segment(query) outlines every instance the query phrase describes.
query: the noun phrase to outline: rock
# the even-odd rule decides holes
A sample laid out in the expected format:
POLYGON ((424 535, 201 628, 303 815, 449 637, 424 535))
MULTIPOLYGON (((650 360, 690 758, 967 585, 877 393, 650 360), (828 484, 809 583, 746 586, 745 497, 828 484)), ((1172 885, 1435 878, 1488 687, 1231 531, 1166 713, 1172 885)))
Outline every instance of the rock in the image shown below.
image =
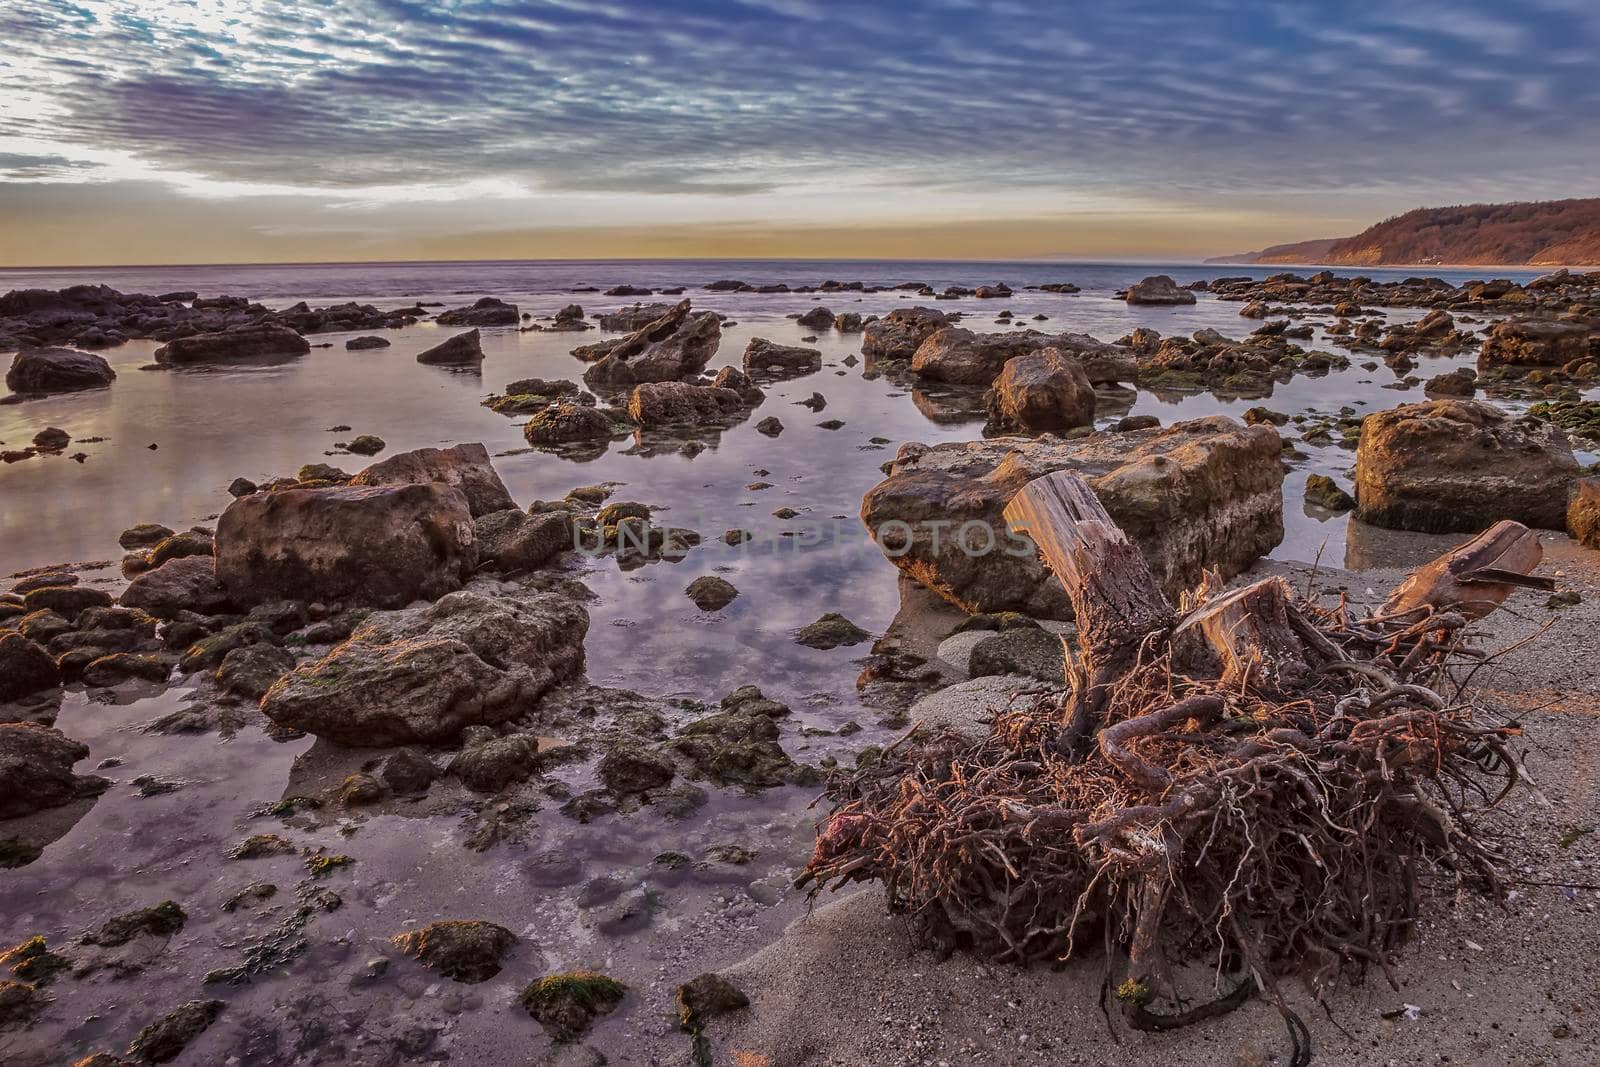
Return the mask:
POLYGON ((1591 477, 1577 480, 1567 511, 1567 528, 1572 537, 1587 548, 1600 549, 1600 478, 1591 477))
POLYGON ((119 536, 119 543, 122 548, 130 550, 150 547, 174 535, 174 531, 163 525, 152 523, 141 523, 127 529, 119 536))
POLYGON ((84 684, 91 687, 112 687, 130 680, 141 680, 158 683, 167 681, 171 673, 172 663, 170 658, 162 655, 150 655, 119 652, 95 658, 83 668, 82 677, 84 684))
POLYGON ((33 723, 0 723, 0 819, 9 819, 60 806, 96 793, 104 784, 102 779, 74 775, 72 766, 89 755, 89 748, 52 729, 33 723))
POLYGON ((536 980, 526 987, 521 995, 521 1002, 529 1014, 538 1021, 553 1041, 564 1044, 576 1041, 586 1033, 596 1018, 614 1011, 625 995, 627 989, 622 983, 598 973, 586 971, 573 971, 546 976, 536 980))
POLYGON ((499 792, 516 783, 527 780, 538 770, 539 744, 535 736, 521 732, 499 737, 485 727, 473 726, 464 731, 465 746, 447 765, 447 772, 463 781, 472 790, 489 793, 499 792))
POLYGON ((558 594, 489 598, 465 590, 445 596, 430 606, 373 614, 347 640, 318 661, 301 666, 274 685, 261 700, 262 712, 281 725, 356 747, 449 742, 469 725, 498 725, 521 714, 550 687, 581 672, 588 616, 581 606, 558 594))
POLYGON ((298 332, 283 325, 261 322, 219 332, 197 334, 172 340, 155 351, 154 356, 157 363, 168 365, 185 365, 211 362, 301 356, 310 352, 310 344, 298 332))
POLYGON ((765 396, 761 389, 750 376, 740 369, 730 366, 719 369, 711 383, 714 388, 732 390, 738 393, 746 405, 753 407, 763 403, 765 396))
POLYGON ((103 947, 117 947, 141 937, 170 937, 180 931, 186 923, 188 916, 180 905, 169 899, 152 906, 133 910, 109 919, 96 930, 84 936, 83 943, 103 947))
POLYGON ((675 997, 680 1026, 686 1029, 697 1030, 705 1021, 718 1015, 748 1007, 750 1002, 746 994, 720 975, 707 972, 677 987, 675 997))
POLYGON ((821 366, 821 354, 819 350, 805 347, 782 345, 758 336, 749 342, 743 354, 743 366, 747 371, 774 373, 783 376, 798 376, 819 370, 821 366))
POLYGON ((984 638, 973 647, 968 662, 968 674, 973 677, 996 675, 1020 675, 1057 683, 1064 683, 1064 651, 1061 639, 1054 634, 1036 627, 1006 630, 984 638))
POLYGON ((1450 372, 1441 374, 1427 381, 1424 386, 1425 395, 1429 397, 1455 397, 1470 398, 1476 393, 1476 373, 1470 368, 1462 367, 1450 372))
POLYGON ((563 550, 574 547, 572 518, 563 512, 550 512, 531 515, 512 508, 486 515, 479 519, 475 526, 480 561, 503 571, 523 571, 535 569, 547 562, 563 550))
POLYGON ((469 307, 451 309, 439 314, 436 319, 438 324, 449 326, 505 326, 516 325, 519 321, 519 311, 515 305, 508 304, 494 297, 484 297, 469 307))
POLYGON ((75 585, 48 586, 31 590, 24 595, 24 607, 29 613, 49 609, 69 619, 75 619, 78 613, 89 608, 108 606, 113 602, 111 596, 102 590, 75 585))
POLYGON ((500 973, 502 961, 517 941, 515 934, 502 926, 478 920, 442 920, 433 922, 418 930, 404 932, 392 938, 392 943, 402 951, 445 977, 464 983, 481 983, 500 973))
POLYGON ((294 668, 296 661, 294 656, 284 649, 266 643, 257 643, 236 648, 226 653, 216 671, 216 681, 224 691, 255 701, 259 700, 273 684, 294 668))
POLYGON ((210 556, 189 556, 171 560, 154 569, 140 574, 132 580, 120 599, 122 606, 141 609, 156 618, 173 619, 180 611, 190 611, 202 615, 217 615, 234 609, 234 601, 217 579, 214 559, 210 556))
POLYGON ((1572 362, 1594 358, 1596 353, 1590 329, 1584 324, 1544 319, 1510 319, 1495 323, 1482 345, 1477 363, 1479 373, 1498 367, 1543 367, 1562 366, 1572 362))
POLYGON ((318 483, 317 487, 327 484, 347 484, 353 476, 337 467, 322 462, 304 465, 297 471, 296 480, 302 483, 318 483))
POLYGON ((20 633, 0 633, 0 703, 12 702, 40 691, 57 688, 62 680, 55 659, 43 648, 20 633))
POLYGON ((390 347, 392 343, 385 338, 373 335, 355 337, 347 341, 345 346, 347 350, 355 351, 376 349, 390 347))
POLYGON ((697 385, 678 381, 641 383, 633 388, 627 406, 628 415, 637 425, 648 428, 674 424, 697 424, 714 423, 745 411, 745 404, 741 395, 733 390, 697 385))
POLYGON ((870 639, 871 635, 840 614, 830 612, 798 631, 795 640, 799 643, 815 649, 826 650, 842 646, 851 646, 870 639))
POLYGON ((43 394, 78 391, 106 387, 116 379, 116 373, 104 358, 90 353, 62 348, 37 348, 19 352, 14 356, 5 378, 8 389, 17 394, 43 394))
POLYGON ((48 985, 55 977, 70 970, 73 965, 72 961, 49 950, 47 940, 42 936, 36 935, 0 953, 0 971, 5 971, 17 979, 39 986, 48 985))
POLYGON ((626 740, 614 744, 601 759, 597 767, 598 776, 608 789, 617 794, 630 794, 641 793, 665 787, 671 783, 676 773, 673 762, 668 756, 635 742, 626 740))
POLYGON ((1127 304, 1164 306, 1175 305, 1191 305, 1196 303, 1196 298, 1193 292, 1178 287, 1172 278, 1166 275, 1157 275, 1148 277, 1128 288, 1126 299, 1127 304))
POLYGON ((0 979, 0 1032, 28 1027, 48 1002, 48 998, 31 983, 9 979, 0 979))
POLYGON ((385 760, 379 772, 379 778, 389 790, 399 796, 412 796, 426 792, 438 775, 438 770, 432 762, 419 751, 413 748, 404 748, 390 756, 385 760))
POLYGON ((584 373, 584 381, 595 387, 622 387, 641 383, 679 380, 698 374, 705 369, 720 343, 721 330, 719 316, 709 311, 691 315, 691 302, 686 299, 655 320, 620 339, 577 348, 573 355, 595 364, 584 373))
POLYGON ((158 567, 174 559, 196 556, 212 556, 214 551, 213 538, 208 534, 190 531, 166 537, 141 553, 132 553, 124 559, 122 566, 124 573, 130 575, 158 567))
POLYGON ((784 426, 776 416, 769 416, 756 423, 755 428, 760 434, 773 438, 777 437, 783 432, 784 426))
POLYGON ((182 1005, 159 1020, 142 1028, 128 1048, 128 1054, 147 1062, 164 1063, 177 1058, 191 1042, 209 1027, 223 1012, 225 1005, 221 1000, 193 1000, 182 1005))
POLYGON ((601 329, 608 331, 632 332, 646 326, 672 311, 674 304, 662 303, 641 304, 600 315, 599 322, 601 329))
POLYGON ((257 494, 236 499, 221 516, 216 535, 216 576, 232 598, 244 605, 287 599, 398 607, 416 599, 434 599, 462 585, 477 565, 477 547, 466 496, 459 490, 436 482, 427 484, 348 486, 257 494))
POLYGON ((691 767, 690 776, 708 779, 720 786, 737 785, 755 789, 776 786, 788 781, 798 767, 778 743, 779 731, 777 720, 791 713, 785 705, 765 698, 757 688, 747 685, 725 697, 720 711, 689 723, 666 745, 670 750, 685 759, 691 767))
POLYGON ((364 434, 354 438, 345 446, 346 450, 354 454, 368 456, 375 455, 386 448, 386 442, 381 438, 374 435, 364 434))
POLYGON ((1531 417, 1516 418, 1488 404, 1463 400, 1437 400, 1370 414, 1362 424, 1355 471, 1359 520, 1377 526, 1431 532, 1468 532, 1484 529, 1496 521, 1509 518, 1540 529, 1566 529, 1567 496, 1577 477, 1577 465, 1564 432, 1550 423, 1531 417))
POLYGON ((536 413, 524 427, 524 436, 529 443, 535 445, 553 445, 579 442, 607 440, 619 431, 608 416, 595 408, 572 403, 561 403, 536 413))
POLYGON ((1039 335, 1005 333, 997 334, 980 334, 961 327, 945 326, 932 333, 916 350, 910 366, 913 372, 927 379, 956 384, 991 384, 1008 361, 1040 347, 1039 335))
POLYGON ((983 675, 966 680, 925 695, 912 704, 905 715, 912 721, 920 721, 927 730, 932 732, 951 731, 970 740, 980 740, 989 736, 988 722, 993 712, 1006 710, 1012 695, 1019 690, 1037 686, 1037 679, 1020 675, 983 675))
POLYGON ((969 612, 1016 610, 1040 618, 1071 618, 1071 608, 1060 585, 1045 572, 1030 541, 1010 535, 1001 511, 1028 481, 1058 470, 1076 470, 1090 483, 1114 519, 1141 548, 1158 581, 1173 599, 1197 585, 1205 568, 1218 568, 1226 578, 1240 573, 1282 541, 1282 441, 1271 426, 1246 427, 1216 415, 1159 429, 1099 433, 1078 440, 1005 438, 902 448, 886 479, 865 495, 861 515, 869 530, 902 571, 969 612))
POLYGON ((823 306, 818 306, 800 315, 796 320, 798 325, 816 330, 826 330, 833 326, 835 319, 834 312, 823 306))
POLYGON ((481 346, 479 329, 474 329, 453 336, 438 344, 423 351, 416 356, 417 362, 427 365, 468 365, 480 363, 484 357, 481 346))
POLYGON ((516 503, 495 469, 484 445, 480 443, 464 443, 448 448, 424 448, 396 454, 361 471, 350 480, 350 484, 366 486, 443 483, 459 490, 466 496, 470 514, 475 517, 517 507, 516 503))
POLYGON ((700 610, 711 612, 719 611, 733 601, 739 594, 737 589, 725 579, 712 575, 706 575, 691 581, 685 592, 700 610))
POLYGON ((39 450, 49 452, 58 452, 63 450, 70 444, 72 439, 70 433, 57 427, 47 427, 35 434, 31 443, 39 450))
POLYGON ((1341 512, 1352 510, 1355 506, 1355 500, 1330 477, 1318 474, 1312 474, 1307 477, 1305 488, 1305 498, 1307 502, 1330 511, 1341 512))
POLYGON ((865 325, 862 342, 862 354, 872 360, 891 362, 911 360, 920 345, 931 335, 950 321, 941 311, 922 307, 895 309, 882 318, 865 325))
POLYGON ((1027 432, 1061 432, 1082 426, 1093 426, 1096 403, 1095 393, 1080 364, 1063 356, 1056 348, 1045 348, 1018 356, 1008 361, 995 381, 991 407, 997 419, 1005 425, 1027 432))

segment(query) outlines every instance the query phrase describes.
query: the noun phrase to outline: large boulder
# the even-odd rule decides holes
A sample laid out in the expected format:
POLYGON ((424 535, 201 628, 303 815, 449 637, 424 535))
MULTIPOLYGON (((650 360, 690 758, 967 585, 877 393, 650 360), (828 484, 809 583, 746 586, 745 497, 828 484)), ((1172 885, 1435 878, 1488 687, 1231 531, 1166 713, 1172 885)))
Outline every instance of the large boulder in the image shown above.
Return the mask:
POLYGON ((494 297, 485 297, 470 306, 448 310, 438 315, 436 320, 440 325, 459 326, 505 326, 516 325, 519 321, 519 312, 517 306, 506 303, 494 297))
POLYGON ((215 541, 217 577, 232 596, 245 605, 285 599, 398 607, 416 599, 433 600, 457 588, 472 574, 478 555, 467 497, 459 490, 436 482, 425 484, 335 487, 258 493, 237 499, 220 517, 215 541))
POLYGON ((284 676, 262 697, 261 708, 275 723, 355 747, 382 747, 414 743, 448 743, 470 725, 496 726, 524 713, 552 686, 581 672, 588 617, 582 606, 558 594, 492 598, 464 589, 425 607, 373 614, 343 643, 323 657, 284 676))
POLYGON ((577 348, 572 353, 580 359, 595 363, 584 373, 584 379, 590 386, 619 388, 640 383, 679 380, 698 374, 705 369, 718 347, 721 335, 720 319, 714 311, 691 314, 691 302, 686 299, 658 318, 622 338, 577 348))
POLYGON ((154 355, 157 364, 180 365, 235 360, 265 359, 300 356, 310 352, 310 343, 292 328, 274 323, 261 322, 219 332, 203 333, 175 339, 157 349, 154 355))
POLYGON ((1498 367, 1542 367, 1563 366, 1572 362, 1595 358, 1596 350, 1589 327, 1579 323, 1544 319, 1511 319, 1496 323, 1482 344, 1477 367, 1482 371, 1498 367))
POLYGON ((7 387, 16 393, 32 393, 39 394, 78 391, 109 386, 117 375, 105 359, 91 353, 62 348, 41 348, 20 352, 14 357, 5 379, 7 387))
POLYGON ((733 389, 698 385, 674 381, 635 385, 630 395, 627 407, 628 416, 638 425, 646 428, 673 424, 698 424, 715 423, 744 412, 748 408, 742 395, 733 389))
POLYGON ((398 454, 372 465, 355 475, 350 485, 379 485, 443 483, 460 490, 466 496, 471 514, 475 517, 515 507, 516 503, 493 466, 486 449, 481 443, 463 443, 447 449, 424 448, 398 454))
POLYGON ((210 555, 192 555, 172 559, 151 570, 138 574, 119 598, 123 607, 136 608, 158 618, 171 619, 184 610, 203 615, 221 614, 232 610, 236 604, 217 578, 214 558, 210 555))
POLYGON ((1216 568, 1226 577, 1241 573, 1280 542, 1283 536, 1281 438, 1272 426, 1245 427, 1223 416, 1214 416, 1155 429, 1100 433, 1070 441, 1052 435, 902 447, 887 477, 864 497, 861 517, 883 550, 903 571, 969 612, 1021 611, 1039 618, 1071 618, 1071 609, 1062 586, 1042 566, 1030 541, 1008 530, 1002 509, 1031 480, 1059 470, 1074 470, 1087 479, 1112 516, 1141 549, 1167 594, 1174 597, 1197 584, 1206 568, 1216 568))
POLYGON ((796 376, 820 370, 821 364, 821 354, 819 350, 807 347, 783 345, 764 338, 756 337, 749 342, 743 354, 743 364, 746 371, 774 373, 785 376, 796 376))
POLYGON ((1164 306, 1175 305, 1191 305, 1196 303, 1196 298, 1193 292, 1179 287, 1169 275, 1155 275, 1146 278, 1128 288, 1126 298, 1127 304, 1164 306))
POLYGON ((991 407, 998 423, 1023 432, 1060 432, 1093 424, 1096 404, 1095 393, 1081 365, 1054 348, 1044 348, 1014 358, 1007 362, 995 383, 991 407))
POLYGON ((1504 518, 1535 527, 1565 529, 1568 494, 1577 476, 1578 466, 1564 432, 1551 423, 1531 417, 1515 417, 1491 405, 1475 401, 1442 399, 1371 414, 1362 423, 1355 472, 1359 519, 1380 527, 1431 532, 1469 532, 1483 529, 1504 518))
POLYGON ((455 335, 438 344, 423 351, 416 356, 417 362, 427 365, 455 366, 476 364, 482 361, 484 356, 481 346, 479 330, 475 328, 469 331, 455 335))
POLYGON ((646 326, 672 311, 674 304, 663 303, 638 304, 598 316, 601 329, 609 331, 631 332, 646 326))
POLYGON ((0 723, 0 819, 14 818, 69 803, 93 792, 98 779, 79 777, 72 772, 73 764, 89 755, 88 747, 63 735, 59 731, 32 723, 0 723))
POLYGON ((563 511, 530 514, 511 508, 484 515, 476 520, 476 533, 481 561, 505 571, 524 571, 540 566, 563 550, 574 547, 572 516, 563 511))
POLYGON ((938 310, 918 306, 893 310, 882 318, 865 325, 862 342, 862 353, 866 358, 887 362, 911 360, 922 342, 949 322, 948 316, 938 310))

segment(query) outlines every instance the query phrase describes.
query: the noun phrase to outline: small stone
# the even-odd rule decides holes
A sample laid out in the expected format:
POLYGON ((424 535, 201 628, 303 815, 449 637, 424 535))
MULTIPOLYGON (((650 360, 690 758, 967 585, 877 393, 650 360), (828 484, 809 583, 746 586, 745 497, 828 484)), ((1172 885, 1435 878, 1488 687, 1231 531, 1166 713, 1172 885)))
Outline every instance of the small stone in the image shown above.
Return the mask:
POLYGON ((730 603, 739 595, 739 591, 729 582, 717 576, 707 575, 696 579, 685 589, 688 596, 700 610, 710 612, 719 611, 730 603))
POLYGON ((815 649, 825 650, 858 644, 869 639, 871 635, 839 613, 827 613, 798 632, 796 642, 815 649))
POLYGON ((353 439, 345 446, 348 451, 357 455, 370 456, 375 455, 386 448, 386 442, 378 436, 369 434, 363 434, 353 439))
POLYGON ((169 1062, 179 1056, 187 1046, 216 1020, 225 1008, 224 1002, 218 1000, 202 1001, 195 1000, 185 1003, 156 1022, 142 1028, 128 1049, 128 1054, 155 1063, 169 1062))
POLYGON ((750 1001, 745 994, 726 979, 712 972, 707 972, 677 987, 675 997, 680 1024, 684 1029, 698 1030, 709 1018, 749 1006, 750 1001))
POLYGON ((444 920, 430 923, 421 929, 396 935, 392 940, 398 948, 444 976, 463 983, 479 983, 494 977, 501 971, 501 962, 517 940, 512 931, 492 923, 476 920, 444 920))
POLYGON ((574 1042, 586 1033, 596 1018, 614 1011, 626 993, 626 987, 615 979, 590 971, 574 971, 551 975, 535 980, 522 993, 521 1002, 530 1015, 539 1022, 553 1040, 562 1043, 574 1042))

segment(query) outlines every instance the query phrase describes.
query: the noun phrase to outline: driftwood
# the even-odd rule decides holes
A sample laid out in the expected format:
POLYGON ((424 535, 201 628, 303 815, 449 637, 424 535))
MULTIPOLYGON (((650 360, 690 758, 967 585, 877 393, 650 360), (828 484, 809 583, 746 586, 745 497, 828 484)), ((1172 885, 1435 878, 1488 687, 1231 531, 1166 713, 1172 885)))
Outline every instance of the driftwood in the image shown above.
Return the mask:
POLYGON ((1521 776, 1508 742, 1516 728, 1479 725, 1471 703, 1441 695, 1456 666, 1481 663, 1466 628, 1524 584, 1541 557, 1537 538, 1508 522, 1415 572, 1375 615, 1299 599, 1283 579, 1269 578, 1228 593, 1211 577, 1177 610, 1163 597, 1142 557, 1080 479, 1065 471, 1029 484, 1005 510, 1063 582, 1077 614, 1079 650, 1067 663, 1068 690, 998 715, 987 739, 915 735, 831 790, 833 809, 800 882, 813 891, 869 878, 884 883, 892 909, 910 916, 927 942, 1011 962, 1058 961, 1104 944, 1108 980, 1129 1026, 1170 1030, 1233 1009, 1259 990, 1278 1004, 1294 1041, 1294 1064, 1310 1061, 1310 1032, 1276 994, 1275 976, 1291 968, 1309 972, 1320 995, 1346 974, 1384 970, 1416 918, 1418 874, 1431 864, 1464 883, 1498 888, 1500 861, 1478 830, 1478 820, 1521 776), (1179 988, 1187 963, 1204 963, 1211 987, 1197 1006, 1179 988))

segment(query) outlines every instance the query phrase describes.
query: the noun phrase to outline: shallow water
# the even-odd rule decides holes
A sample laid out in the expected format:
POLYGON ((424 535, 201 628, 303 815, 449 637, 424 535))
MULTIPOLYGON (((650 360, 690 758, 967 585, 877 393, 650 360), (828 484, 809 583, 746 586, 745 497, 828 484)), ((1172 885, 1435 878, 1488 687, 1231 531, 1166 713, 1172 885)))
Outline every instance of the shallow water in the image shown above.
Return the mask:
MULTIPOLYGON (((682 1048, 662 1008, 673 984, 760 947, 803 908, 786 882, 808 850, 812 792, 787 787, 753 799, 722 789, 694 816, 676 824, 640 813, 579 825, 545 804, 523 841, 476 853, 462 847, 472 828, 462 817, 383 815, 311 830, 251 816, 259 805, 320 787, 317 748, 309 739, 280 745, 250 727, 233 738, 145 735, 138 727, 179 704, 180 688, 109 706, 69 692, 57 726, 93 749, 80 772, 111 755, 115 785, 26 868, 0 872, 3 945, 42 932, 53 944, 122 911, 172 896, 190 908, 190 926, 162 950, 186 962, 152 967, 134 983, 97 978, 55 990, 70 1018, 45 1027, 73 1054, 109 1047, 186 998, 222 996, 229 1013, 191 1049, 192 1062, 390 1062, 410 1030, 438 1031, 417 1057, 528 1054, 542 1039, 513 999, 525 980, 549 968, 600 966, 644 992, 596 1030, 594 1043, 619 1063, 658 1062, 653 1047, 682 1048), (345 906, 315 919, 308 953, 248 986, 199 987, 198 975, 236 962, 259 923, 216 906, 248 879, 273 879, 284 892, 304 873, 296 856, 253 861, 247 870, 218 861, 229 843, 264 829, 356 856, 356 866, 329 879, 345 906), (407 922, 477 916, 510 925, 524 940, 503 976, 481 986, 457 986, 402 960, 370 983, 357 977, 407 922), (655 916, 642 930, 606 934, 575 901, 580 884, 649 893, 655 916), (723 842, 754 849, 755 861, 666 871, 653 858, 668 849, 698 857, 723 842), (142 773, 184 781, 167 796, 138 798, 128 783, 142 773), (539 882, 533 858, 554 853, 567 865, 555 883, 539 882)), ((137 341, 105 353, 120 374, 112 389, 0 407, 0 442, 24 443, 46 425, 105 442, 80 446, 86 460, 46 456, 0 467, 0 574, 54 562, 117 558, 116 534, 134 522, 209 523, 230 500, 224 488, 237 475, 262 480, 320 460, 355 471, 370 461, 334 452, 333 443, 371 432, 388 442, 384 455, 418 447, 482 440, 516 499, 558 498, 575 486, 619 482, 614 499, 642 501, 706 538, 682 560, 622 571, 610 559, 574 563, 599 598, 589 608, 588 675, 595 684, 708 701, 751 681, 793 708, 782 742, 798 761, 849 753, 892 736, 860 702, 853 682, 866 646, 818 652, 792 642, 793 630, 832 610, 881 635, 902 607, 900 580, 858 521, 860 501, 901 443, 967 440, 980 435, 982 417, 842 361, 859 353, 860 335, 821 334, 822 372, 768 387, 765 405, 692 458, 623 440, 585 462, 527 449, 520 425, 480 405, 513 378, 581 376, 570 348, 603 335, 485 329, 482 373, 419 366, 413 356, 454 331, 426 324, 387 333, 392 348, 348 353, 345 334, 314 335, 309 356, 272 366, 147 370, 155 344, 137 341), (697 612, 682 590, 708 572, 729 578, 742 595, 716 616, 697 612), (834 730, 851 719, 867 728, 851 739, 802 736, 800 727, 834 730), (754 546, 731 548, 718 539, 731 526, 756 532, 754 546), (787 427, 775 441, 753 430, 769 414, 787 427), (795 404, 816 391, 828 401, 820 414, 795 404), (784 539, 783 532, 826 526, 826 536, 784 539), (770 514, 784 505, 802 513, 789 521, 770 514)), ((1068 265, 658 263, 197 268, 70 272, 0 272, 0 288, 96 281, 127 290, 230 292, 277 305, 364 300, 388 307, 435 299, 454 306, 493 292, 542 317, 575 299, 591 314, 634 302, 570 290, 586 284, 697 284, 722 276, 800 284, 834 278, 972 285, 1001 278, 1019 290, 1011 300, 940 302, 974 329, 1074 330, 1112 341, 1141 325, 1176 335, 1210 327, 1237 338, 1257 325, 1204 293, 1193 308, 1130 308, 1110 291, 1157 270, 1190 278, 1272 273, 1269 269, 1068 265), (1071 280, 1087 288, 1079 296, 1024 292, 1020 285, 1071 280), (998 311, 1012 310, 1017 326, 993 324, 998 311)), ((1352 369, 1277 386, 1270 397, 1245 400, 1139 395, 1131 411, 1170 421, 1264 404, 1282 412, 1374 410, 1423 397, 1383 387, 1397 378, 1389 369, 1364 370, 1352 369)), ((737 363, 751 336, 797 344, 806 331, 785 317, 816 305, 869 314, 926 301, 904 294, 713 294, 689 290, 696 306, 733 315, 712 368, 737 363)), ((1354 520, 1307 511, 1300 497, 1306 473, 1332 473, 1348 485, 1349 450, 1306 445, 1286 484, 1284 559, 1373 563, 1354 520)), ((13 1038, 12 1054, 51 1063, 51 1053, 13 1038)), ((1471 358, 1424 360, 1423 379, 1471 358)), ((581 789, 583 768, 556 772, 581 789)))

